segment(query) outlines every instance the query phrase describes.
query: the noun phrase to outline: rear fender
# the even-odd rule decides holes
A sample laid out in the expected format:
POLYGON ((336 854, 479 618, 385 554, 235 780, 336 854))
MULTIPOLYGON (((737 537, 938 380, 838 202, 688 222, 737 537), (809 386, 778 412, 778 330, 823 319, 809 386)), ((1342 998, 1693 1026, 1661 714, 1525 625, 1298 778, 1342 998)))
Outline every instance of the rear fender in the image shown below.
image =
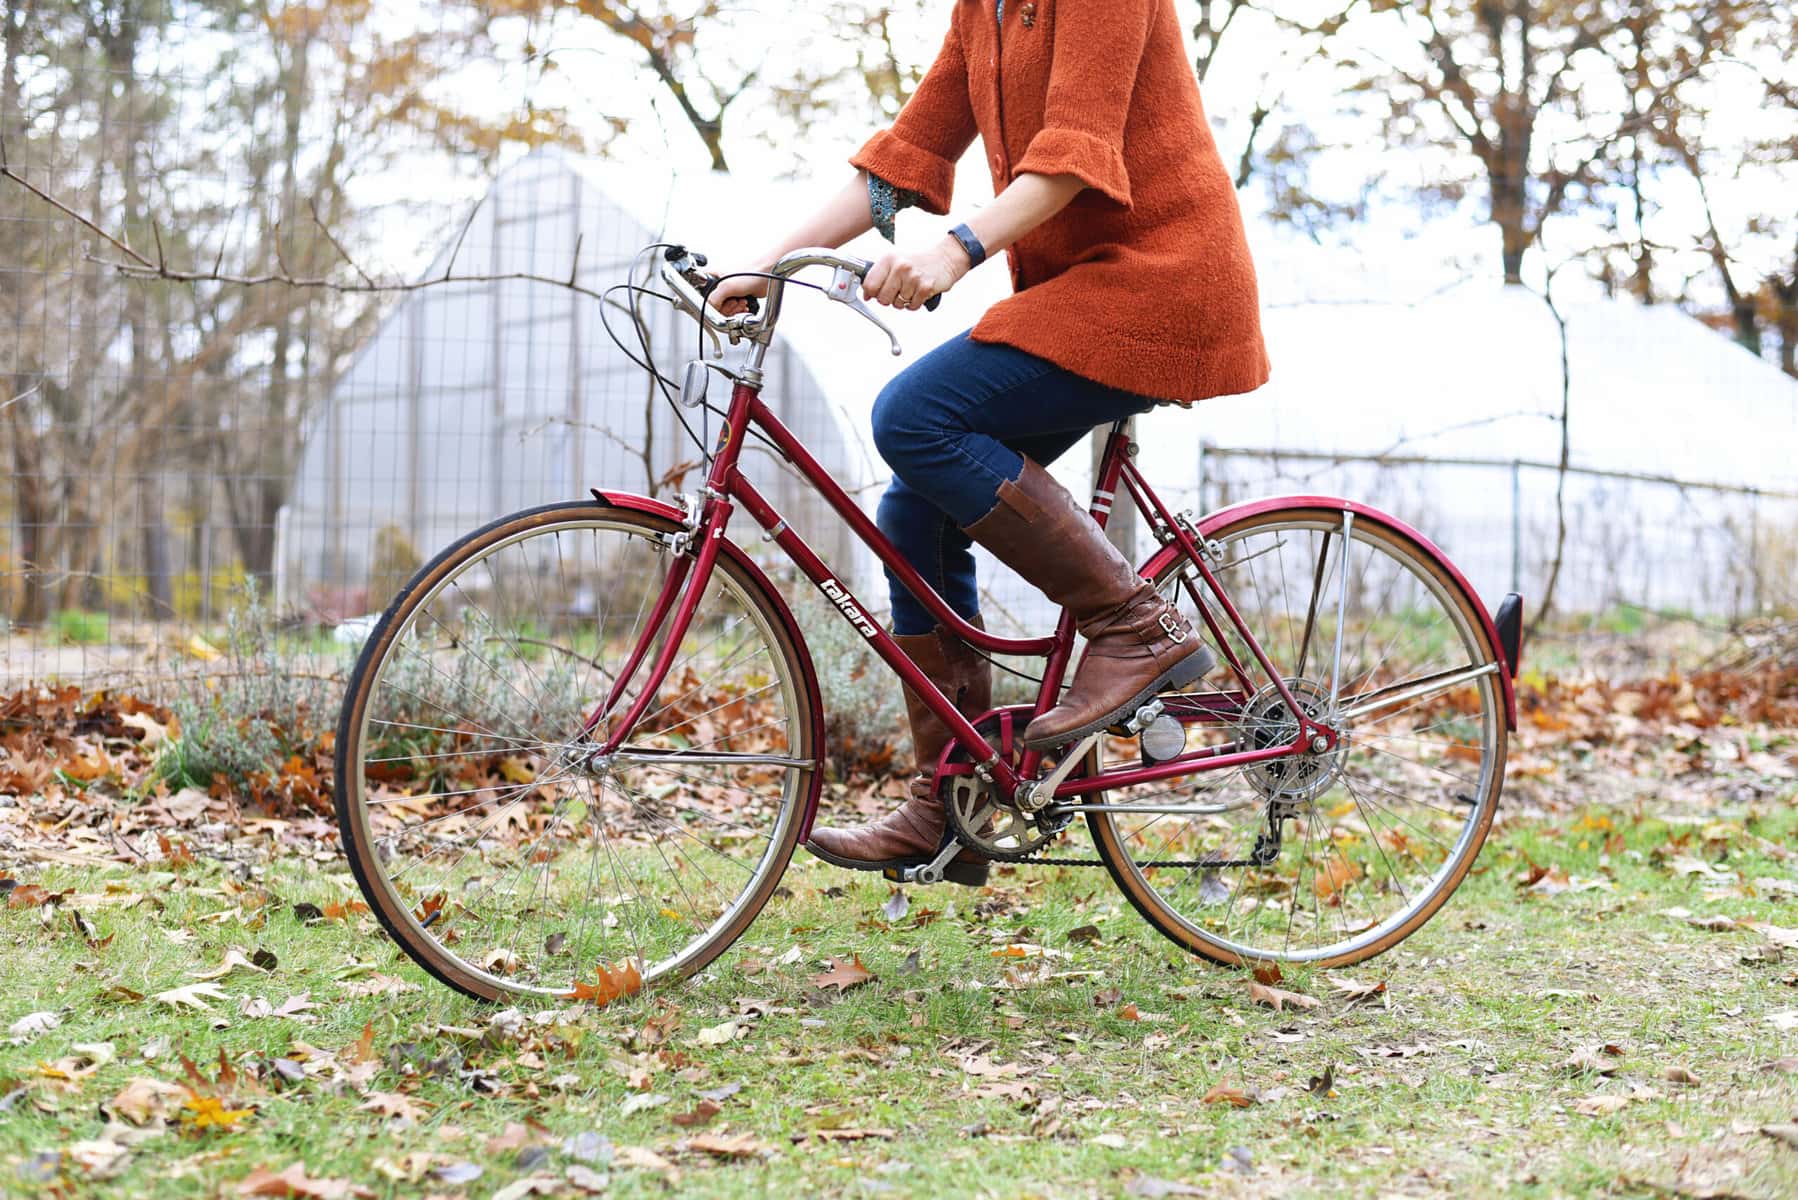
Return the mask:
MULTIPOLYGON (((1306 495, 1273 497, 1239 502, 1203 516, 1198 525, 1201 535, 1208 539, 1222 529, 1245 518, 1290 508, 1318 508, 1353 512, 1357 521, 1378 525, 1414 543, 1435 565, 1473 600, 1489 645, 1501 668, 1498 674, 1502 691, 1507 729, 1516 730, 1516 702, 1513 678, 1514 669, 1493 618, 1459 569, 1424 535, 1398 519, 1366 505, 1335 497, 1306 495)), ((1176 545, 1162 546, 1142 569, 1143 576, 1153 579, 1179 552, 1176 545)))
MULTIPOLYGON (((762 588, 796 651, 811 718, 811 739, 818 763, 810 773, 802 806, 798 841, 802 845, 809 839, 822 789, 825 737, 824 713, 816 674, 806 641, 783 596, 749 555, 735 543, 725 540, 720 543, 720 552, 742 567, 752 580, 762 588)), ((662 518, 679 527, 686 516, 681 508, 663 501, 633 493, 595 489, 591 493, 599 504, 662 518)))

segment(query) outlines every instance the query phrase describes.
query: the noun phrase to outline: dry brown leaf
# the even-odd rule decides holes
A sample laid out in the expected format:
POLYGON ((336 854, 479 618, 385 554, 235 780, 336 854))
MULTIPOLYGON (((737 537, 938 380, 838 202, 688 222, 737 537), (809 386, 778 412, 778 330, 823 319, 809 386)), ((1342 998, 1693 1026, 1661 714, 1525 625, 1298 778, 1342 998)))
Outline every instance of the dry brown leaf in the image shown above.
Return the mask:
POLYGON ((283 1197, 304 1200, 346 1200, 373 1197, 376 1193, 369 1188, 344 1180, 312 1178, 307 1175, 303 1163, 294 1163, 279 1173, 259 1169, 239 1182, 237 1194, 243 1197, 283 1197))
POLYGON ((717 1103, 702 1099, 690 1112, 672 1114, 671 1121, 678 1126, 690 1128, 702 1126, 710 1122, 722 1109, 717 1103))
POLYGON ((720 1134, 701 1134, 688 1140, 686 1144, 687 1149, 727 1159, 757 1157, 767 1154, 770 1148, 750 1134, 727 1136, 720 1134))
POLYGON ((677 1165, 653 1151, 643 1147, 625 1145, 615 1147, 612 1162, 616 1167, 628 1167, 659 1172, 671 1186, 679 1186, 681 1179, 681 1172, 677 1165))
POLYGON ((400 1093, 374 1091, 369 1093, 364 1103, 359 1106, 359 1110, 373 1112, 394 1120, 403 1125, 415 1124, 427 1116, 431 1106, 400 1093))
POLYGON ((1585 1098, 1575 1103, 1574 1110, 1577 1114, 1596 1117, 1616 1114, 1632 1102, 1632 1097, 1613 1095, 1598 1095, 1585 1098))
POLYGON ((1235 1107, 1248 1107, 1254 1104, 1255 1100, 1240 1089, 1218 1083, 1208 1090, 1201 1099, 1202 1104, 1223 1104, 1235 1107))
POLYGON ((1331 975, 1326 977, 1326 982, 1350 1003, 1357 1003, 1371 999, 1386 992, 1387 982, 1383 980, 1367 983, 1344 976, 1331 975))
POLYGON ((135 1125, 142 1126, 152 1122, 165 1120, 179 1107, 190 1094, 187 1088, 152 1078, 138 1077, 128 1081, 104 1107, 111 1114, 135 1125))
POLYGON ((840 993, 869 982, 875 978, 874 974, 864 967, 857 953, 848 964, 837 958, 831 958, 829 969, 813 977, 810 981, 812 986, 821 988, 836 987, 840 993))
POLYGON ((1276 1011, 1284 1011, 1284 1007, 1289 1004, 1298 1009, 1308 1009, 1317 1007, 1320 1001, 1313 997, 1250 981, 1249 994, 1252 1001, 1272 1008, 1276 1011))

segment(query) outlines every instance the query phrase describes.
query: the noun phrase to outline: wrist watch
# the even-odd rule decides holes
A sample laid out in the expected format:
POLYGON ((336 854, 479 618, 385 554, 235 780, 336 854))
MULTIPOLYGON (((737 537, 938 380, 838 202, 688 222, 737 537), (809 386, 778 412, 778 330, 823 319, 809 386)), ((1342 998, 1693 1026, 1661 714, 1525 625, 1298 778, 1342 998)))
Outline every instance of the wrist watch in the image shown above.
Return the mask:
POLYGON ((969 256, 971 268, 980 266, 988 256, 985 247, 967 224, 963 223, 952 228, 949 232, 951 237, 955 239, 969 256))

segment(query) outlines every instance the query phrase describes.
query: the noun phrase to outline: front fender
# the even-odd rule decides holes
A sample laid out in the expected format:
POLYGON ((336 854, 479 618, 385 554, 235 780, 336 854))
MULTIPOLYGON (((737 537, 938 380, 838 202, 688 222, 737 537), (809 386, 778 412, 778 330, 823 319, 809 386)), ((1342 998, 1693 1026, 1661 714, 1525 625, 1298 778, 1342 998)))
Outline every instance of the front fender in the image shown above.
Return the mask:
MULTIPOLYGON (((825 748, 825 724, 822 700, 814 665, 805 639, 783 596, 753 559, 735 542, 723 540, 718 551, 740 566, 765 595, 795 652, 811 716, 811 740, 817 764, 811 772, 802 806, 798 840, 801 845, 809 839, 822 789, 825 748)), ((594 488, 590 492, 599 504, 662 518, 677 526, 681 525, 685 515, 680 507, 640 494, 594 488)))

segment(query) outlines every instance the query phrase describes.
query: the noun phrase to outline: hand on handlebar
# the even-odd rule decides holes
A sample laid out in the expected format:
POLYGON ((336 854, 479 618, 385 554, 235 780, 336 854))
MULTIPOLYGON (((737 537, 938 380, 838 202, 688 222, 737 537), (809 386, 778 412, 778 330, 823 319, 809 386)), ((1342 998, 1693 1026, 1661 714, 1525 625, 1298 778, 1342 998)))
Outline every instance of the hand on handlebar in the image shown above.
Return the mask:
POLYGON ((753 311, 748 300, 767 296, 770 281, 764 276, 768 266, 754 265, 741 268, 741 273, 729 270, 720 273, 720 281, 709 294, 710 304, 727 317, 753 311))
POLYGON ((863 296, 880 304, 908 310, 918 310, 935 297, 949 290, 971 267, 967 254, 954 239, 946 237, 940 242, 921 251, 889 253, 875 263, 864 279, 863 296))

